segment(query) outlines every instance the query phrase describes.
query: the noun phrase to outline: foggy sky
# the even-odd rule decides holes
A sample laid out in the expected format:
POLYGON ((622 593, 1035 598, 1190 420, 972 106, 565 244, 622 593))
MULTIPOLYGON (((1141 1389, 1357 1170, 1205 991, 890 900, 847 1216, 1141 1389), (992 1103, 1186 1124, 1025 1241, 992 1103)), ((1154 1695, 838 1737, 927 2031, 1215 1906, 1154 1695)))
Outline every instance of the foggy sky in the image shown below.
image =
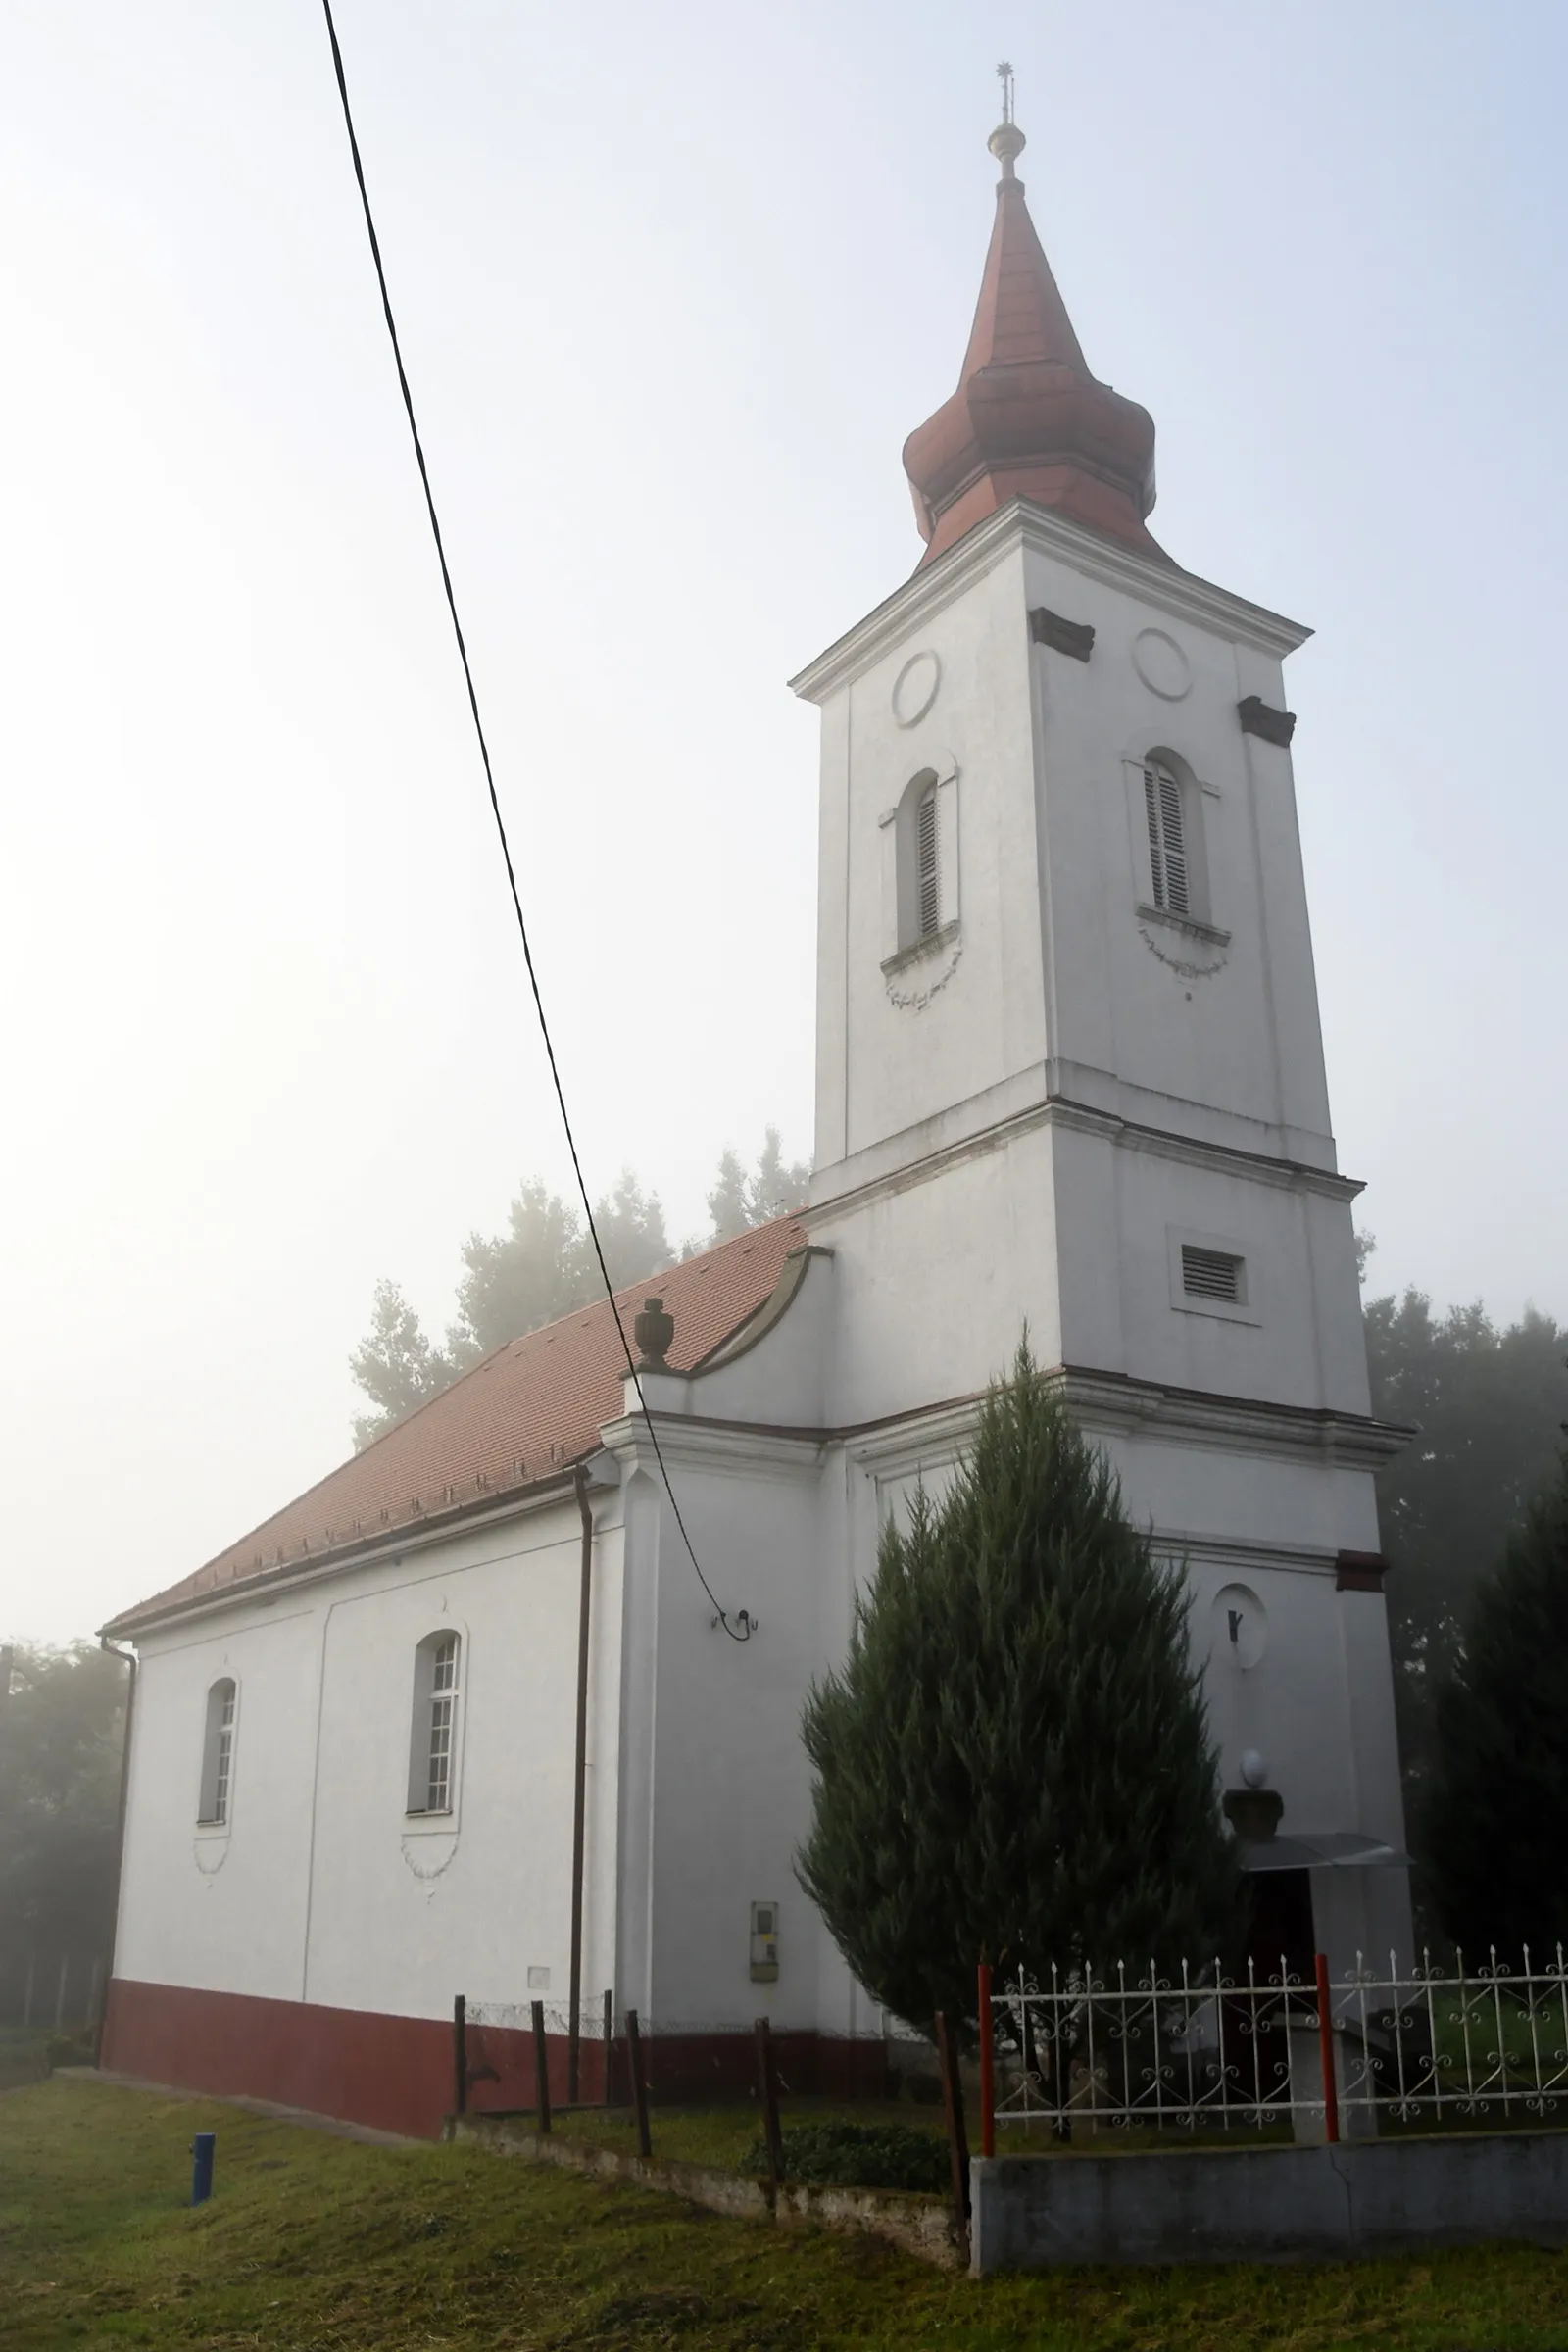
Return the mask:
MULTIPOLYGON (((810 1151, 816 722, 782 681, 906 578, 920 551, 898 451, 956 380, 991 223, 997 56, 1015 65, 1030 203, 1093 368, 1152 410, 1159 432, 1157 536, 1183 565, 1317 629, 1287 672, 1336 1131, 1379 1244, 1373 1284, 1568 1313, 1561 906, 1568 821, 1554 724, 1562 649, 1563 88, 1568 18, 1550 5, 1113 0, 1092 11, 880 1, 565 11, 514 0, 340 0, 339 21, 369 177, 557 1042, 595 1191, 630 1162, 691 1234, 722 1145, 810 1151)), ((468 1228, 494 1229, 523 1173, 567 1182, 313 0, 243 11, 196 0, 11 0, 0 23, 1 465, 0 870, 7 1123, 0 1279, 8 1502, 0 1631, 65 1639, 186 1572, 341 1458, 356 1398, 345 1367, 383 1273, 440 1329, 468 1228)))

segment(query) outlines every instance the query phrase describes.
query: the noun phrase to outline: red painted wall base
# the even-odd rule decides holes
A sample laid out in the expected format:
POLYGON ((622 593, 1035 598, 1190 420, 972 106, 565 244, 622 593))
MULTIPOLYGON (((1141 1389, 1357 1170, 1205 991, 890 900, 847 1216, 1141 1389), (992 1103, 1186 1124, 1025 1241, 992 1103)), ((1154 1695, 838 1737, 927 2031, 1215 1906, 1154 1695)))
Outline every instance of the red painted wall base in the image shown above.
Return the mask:
MULTIPOLYGON (((106 2069, 195 2092, 258 2097, 413 2136, 436 2137, 453 2104, 453 2042, 450 2023, 116 1979, 111 1984, 99 2063, 106 2069)), ((666 2104, 746 2098, 755 2090, 756 2057, 751 2033, 651 2034, 643 2041, 645 2071, 653 2097, 666 2104)), ((884 2097, 890 2088, 884 2044, 783 2032, 773 2041, 783 2087, 798 2096, 884 2097)), ((534 2107, 536 2088, 531 2033, 468 2024, 469 2108, 476 2112, 534 2107)), ((604 2096, 601 2042, 582 2044, 580 2097, 595 2102, 604 2096)), ((557 2104, 566 2097, 566 2037, 549 2038, 550 2088, 557 2104)), ((631 2100, 623 2040, 612 2049, 612 2096, 623 2104, 631 2100)))

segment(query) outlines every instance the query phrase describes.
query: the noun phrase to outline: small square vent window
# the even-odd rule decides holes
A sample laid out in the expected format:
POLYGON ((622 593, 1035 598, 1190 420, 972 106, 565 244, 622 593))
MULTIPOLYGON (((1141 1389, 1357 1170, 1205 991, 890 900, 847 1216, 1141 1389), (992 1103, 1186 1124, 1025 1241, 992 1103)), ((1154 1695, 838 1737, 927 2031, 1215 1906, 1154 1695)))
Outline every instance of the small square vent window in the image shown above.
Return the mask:
POLYGON ((1181 1248, 1182 1284, 1186 1297, 1236 1304, 1246 1303, 1245 1260, 1237 1255, 1192 1244, 1183 1244, 1181 1248))

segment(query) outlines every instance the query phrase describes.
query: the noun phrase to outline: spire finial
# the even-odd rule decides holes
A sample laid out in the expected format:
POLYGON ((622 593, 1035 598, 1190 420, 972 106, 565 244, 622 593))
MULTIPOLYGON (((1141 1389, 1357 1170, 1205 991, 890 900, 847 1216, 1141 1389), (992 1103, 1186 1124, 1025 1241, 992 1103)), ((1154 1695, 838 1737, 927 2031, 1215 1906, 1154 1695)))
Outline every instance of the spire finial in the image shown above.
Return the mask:
POLYGON ((1003 182, 1010 182, 1015 180, 1014 162, 1026 143, 1024 134, 1017 128, 1014 118, 1014 74, 1010 63, 1004 61, 997 66, 996 72, 1002 86, 1003 102, 1003 120, 988 141, 989 150, 1001 162, 1003 182))

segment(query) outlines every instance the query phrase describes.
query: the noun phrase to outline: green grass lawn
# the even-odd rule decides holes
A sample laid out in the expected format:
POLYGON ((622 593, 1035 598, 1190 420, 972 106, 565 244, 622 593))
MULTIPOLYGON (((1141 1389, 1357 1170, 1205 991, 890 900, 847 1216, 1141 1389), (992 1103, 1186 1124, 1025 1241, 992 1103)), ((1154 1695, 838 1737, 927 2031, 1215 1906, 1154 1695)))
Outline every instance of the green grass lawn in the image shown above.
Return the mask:
POLYGON ((53 2352, 71 2346, 208 2347, 214 2352, 411 2352, 417 2348, 725 2348, 725 2352, 809 2352, 817 2345, 954 2352, 1324 2352, 1336 2347, 1556 2348, 1568 2346, 1568 2258, 1518 2249, 1337 2268, 1060 2274, 978 2284, 933 2271, 878 2242, 728 2221, 655 2194, 455 2147, 370 2148, 231 2109, 58 2079, 0 2098, 0 2342, 7 2352, 53 2352), (189 2139, 198 2128, 218 2132, 218 2192, 208 2207, 188 2210, 189 2139))

